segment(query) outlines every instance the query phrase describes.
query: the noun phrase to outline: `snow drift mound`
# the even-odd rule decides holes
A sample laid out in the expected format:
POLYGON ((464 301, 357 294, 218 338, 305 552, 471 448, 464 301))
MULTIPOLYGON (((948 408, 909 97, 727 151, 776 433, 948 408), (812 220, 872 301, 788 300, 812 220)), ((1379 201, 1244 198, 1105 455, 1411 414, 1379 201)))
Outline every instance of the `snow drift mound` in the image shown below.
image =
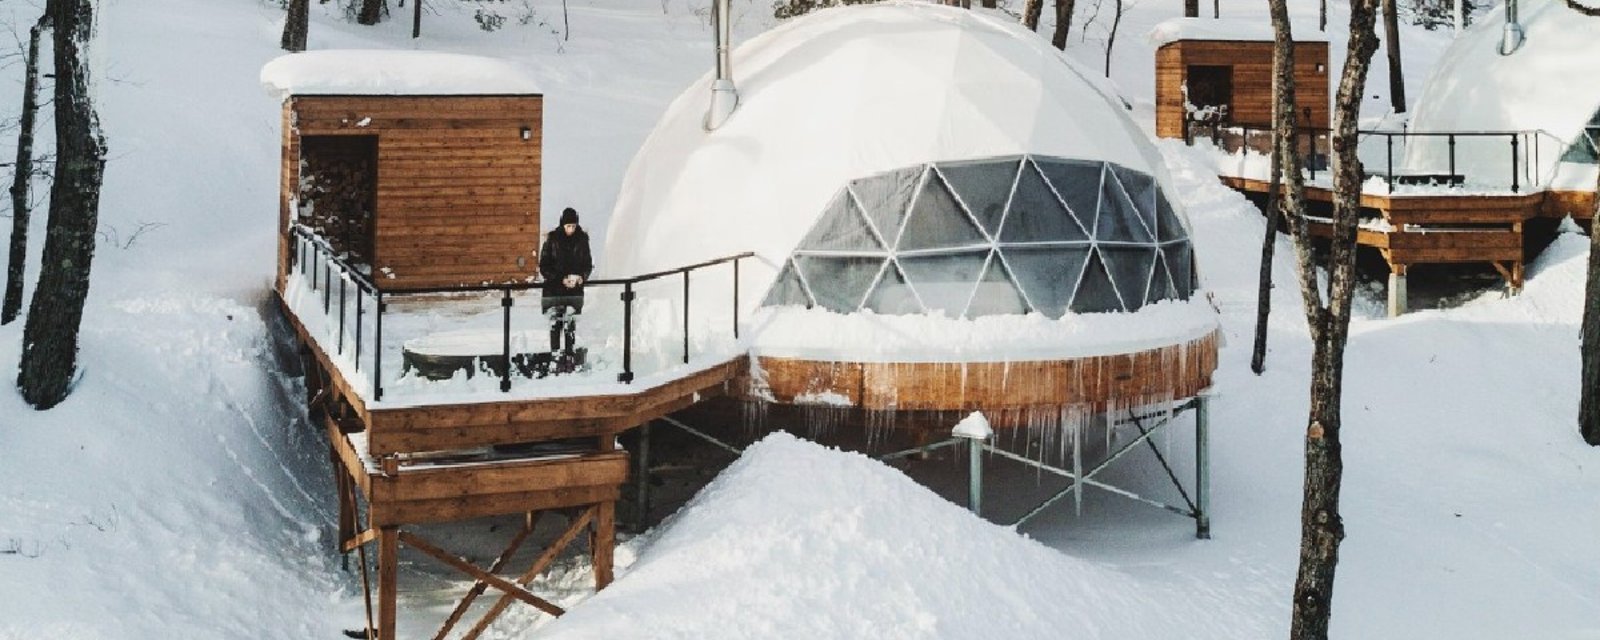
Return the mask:
POLYGON ((891 468, 858 454, 836 451, 779 432, 758 442, 661 528, 624 577, 541 631, 558 637, 745 638, 1055 638, 1072 636, 1144 638, 1226 636, 1201 630, 1211 617, 1199 604, 1175 610, 1165 604, 1182 598, 1158 597, 1128 575, 1051 550, 1008 529, 981 520, 891 468))

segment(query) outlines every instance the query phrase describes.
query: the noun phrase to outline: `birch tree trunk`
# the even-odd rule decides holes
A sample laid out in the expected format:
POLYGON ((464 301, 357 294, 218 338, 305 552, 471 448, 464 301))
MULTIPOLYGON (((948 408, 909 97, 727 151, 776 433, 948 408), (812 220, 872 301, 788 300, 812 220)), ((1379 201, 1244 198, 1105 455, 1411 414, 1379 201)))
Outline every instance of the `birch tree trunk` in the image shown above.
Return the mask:
MULTIPOLYGON (((1267 326, 1271 309, 1272 267, 1279 224, 1280 193, 1282 186, 1282 154, 1276 143, 1281 125, 1277 113, 1278 102, 1275 97, 1274 108, 1273 152, 1270 165, 1270 182, 1267 206, 1265 211, 1266 225, 1262 247, 1258 293, 1258 307, 1251 364, 1251 370, 1258 375, 1264 372, 1264 360, 1267 347, 1267 326)), ((1275 88, 1278 79, 1275 59, 1274 76, 1275 88)), ((1293 130, 1292 123, 1288 129, 1293 130)))
POLYGON ((27 251, 29 226, 31 221, 30 194, 33 175, 33 151, 38 100, 38 52, 41 33, 48 23, 48 14, 41 17, 30 30, 25 71, 22 104, 18 122, 19 129, 12 183, 9 190, 13 215, 4 298, 0 306, 0 324, 10 324, 20 315, 27 251))
POLYGON ((93 0, 50 0, 46 8, 53 30, 55 75, 54 108, 56 131, 56 167, 52 189, 47 232, 39 278, 24 329, 24 343, 17 384, 25 400, 38 409, 52 408, 67 396, 77 367, 78 335, 89 284, 106 150, 89 89, 89 74, 84 55, 92 35, 93 0))
MULTIPOLYGON (((1378 46, 1375 30, 1376 0, 1352 0, 1346 60, 1335 99, 1332 170, 1334 181, 1332 235, 1327 264, 1329 288, 1324 302, 1304 215, 1293 217, 1302 298, 1314 347, 1311 375, 1309 416, 1305 439, 1305 477, 1303 490, 1301 546, 1293 603, 1290 636, 1294 640, 1327 638, 1338 552, 1344 533, 1339 504, 1342 477, 1341 424, 1342 370, 1354 289, 1355 243, 1362 173, 1356 154, 1358 117, 1372 55, 1378 46)), ((1285 0, 1270 0, 1277 51, 1289 50, 1292 42, 1285 0)), ((1278 125, 1278 143, 1293 152, 1292 137, 1286 137, 1281 119, 1278 125)), ((1281 111, 1294 112, 1288 95, 1275 94, 1281 111)), ((1291 193, 1289 205, 1303 212, 1304 200, 1291 193)), ((1299 180, 1298 165, 1292 165, 1291 191, 1299 180)), ((1274 66, 1280 76, 1293 72, 1274 66)), ((1299 160, 1296 154, 1285 154, 1285 159, 1299 160)))

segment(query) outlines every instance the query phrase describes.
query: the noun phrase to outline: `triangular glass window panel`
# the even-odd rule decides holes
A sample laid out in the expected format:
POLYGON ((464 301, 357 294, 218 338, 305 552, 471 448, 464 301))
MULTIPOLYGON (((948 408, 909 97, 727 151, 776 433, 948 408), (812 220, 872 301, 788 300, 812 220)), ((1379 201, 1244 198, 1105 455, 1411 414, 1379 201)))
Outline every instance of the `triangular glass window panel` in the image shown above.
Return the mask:
POLYGON ((913 201, 911 214, 897 246, 898 252, 923 249, 961 247, 986 244, 987 239, 955 200, 949 189, 935 171, 927 175, 918 197, 913 201))
POLYGON ((1065 247, 1009 247, 1002 250, 1005 259, 1027 297, 1037 311, 1053 319, 1061 317, 1066 311, 1071 300, 1073 291, 1081 276, 1083 268, 1090 256, 1090 246, 1069 246, 1065 247))
POLYGON ((1138 219, 1145 225, 1146 234, 1153 238, 1156 234, 1156 212, 1157 188, 1154 179, 1149 175, 1117 165, 1110 165, 1138 215, 1138 219))
POLYGON ((1127 311, 1135 311, 1143 305, 1155 260, 1156 250, 1152 248, 1132 247, 1112 247, 1101 245, 1099 250, 1106 263, 1108 270, 1124 302, 1124 306, 1127 311))
POLYGON ((811 307, 812 303, 802 284, 792 261, 787 261, 768 293, 761 306, 773 306, 796 305, 811 307))
POLYGON ((918 186, 924 167, 919 166, 890 172, 850 182, 850 189, 855 195, 866 216, 884 240, 885 244, 892 247, 898 235, 912 198, 918 186))
POLYGON ((983 269, 987 250, 980 250, 950 254, 926 256, 900 256, 897 260, 905 275, 927 309, 941 311, 951 317, 959 317, 970 299, 975 285, 983 269))
POLYGON ((1017 175, 1020 159, 992 160, 941 164, 937 167, 959 200, 991 236, 998 234, 1007 202, 1017 175))
POLYGON ((811 231, 802 241, 798 248, 805 249, 841 251, 883 251, 884 249, 868 226, 858 206, 847 190, 840 190, 811 231))
POLYGON ((1032 163, 1024 163, 1022 168, 1001 235, 1001 241, 1007 243, 1057 241, 1089 241, 1086 229, 1082 227, 1071 217, 1032 163))
POLYGON ((864 307, 880 314, 913 314, 922 312, 922 307, 915 294, 892 260, 888 265, 879 281, 867 298, 864 307))
POLYGON ((1139 215, 1113 173, 1108 172, 1102 185, 1099 216, 1095 236, 1098 241, 1129 242, 1153 242, 1153 238, 1145 229, 1143 223, 1138 220, 1139 215))
POLYGON ((1122 305, 1098 252, 1092 252, 1070 306, 1072 313, 1089 313, 1115 311, 1122 311, 1122 305))
POLYGON ((1033 161, 1077 220, 1086 234, 1092 234, 1095 227, 1102 179, 1103 163, 1096 161, 1066 160, 1034 157, 1033 161))
POLYGON ((830 257, 801 255, 795 257, 795 261, 818 305, 830 310, 842 313, 851 313, 859 308, 867 290, 871 286, 886 258, 848 257, 830 257))
POLYGON ((1164 195, 1157 193, 1157 237, 1160 242, 1166 242, 1187 237, 1187 232, 1174 210, 1164 195))
POLYGON ((1162 253, 1157 252, 1157 258, 1147 293, 1145 295, 1145 304, 1149 304, 1157 301, 1178 298, 1162 253))
POLYGON ((991 257, 983 278, 979 280, 970 305, 965 315, 970 318, 993 315, 1013 314, 1020 315, 1028 312, 1028 306, 1013 280, 1007 272, 1001 259, 997 254, 991 257))
POLYGON ((1192 255, 1189 243, 1185 242, 1165 246, 1161 249, 1164 254, 1164 261, 1167 265, 1175 288, 1175 294, 1178 299, 1185 300, 1189 299, 1195 289, 1193 278, 1192 255))

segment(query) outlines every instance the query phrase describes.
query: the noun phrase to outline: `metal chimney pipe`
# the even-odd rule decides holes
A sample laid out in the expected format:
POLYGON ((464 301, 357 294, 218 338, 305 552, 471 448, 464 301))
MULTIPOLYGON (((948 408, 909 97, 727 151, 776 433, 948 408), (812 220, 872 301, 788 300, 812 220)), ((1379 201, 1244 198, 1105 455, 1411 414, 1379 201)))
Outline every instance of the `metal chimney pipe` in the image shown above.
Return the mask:
POLYGON ((1518 21, 1518 5, 1517 0, 1505 0, 1506 18, 1502 39, 1499 48, 1499 53, 1504 56, 1513 54, 1523 43, 1525 39, 1524 32, 1518 21))
POLYGON ((713 81, 711 101, 704 123, 704 128, 708 131, 716 130, 725 123, 737 107, 739 98, 732 77, 730 50, 731 46, 731 19, 730 14, 731 0, 714 0, 713 11, 716 64, 716 75, 713 81))

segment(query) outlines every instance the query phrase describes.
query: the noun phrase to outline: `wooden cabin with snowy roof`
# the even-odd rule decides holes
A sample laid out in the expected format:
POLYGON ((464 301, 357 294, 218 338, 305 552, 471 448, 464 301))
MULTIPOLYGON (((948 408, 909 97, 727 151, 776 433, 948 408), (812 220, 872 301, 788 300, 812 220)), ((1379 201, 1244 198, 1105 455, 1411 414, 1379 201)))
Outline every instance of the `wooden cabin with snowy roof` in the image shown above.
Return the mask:
POLYGON ((532 81, 503 61, 431 52, 403 51, 320 51, 287 56, 263 70, 262 81, 283 99, 282 183, 280 209, 282 265, 288 265, 289 236, 297 226, 316 233, 357 268, 366 268, 378 288, 435 288, 532 280, 536 276, 540 226, 541 156, 543 95, 532 81))
MULTIPOLYGON (((1265 22, 1177 17, 1158 24, 1148 36, 1156 48, 1156 133, 1159 138, 1186 138, 1189 124, 1272 126, 1272 68, 1274 37, 1270 25, 1265 22)), ((1328 43, 1323 33, 1299 30, 1294 44, 1296 91, 1296 103, 1300 110, 1298 126, 1325 130, 1330 125, 1328 66, 1328 43)))

